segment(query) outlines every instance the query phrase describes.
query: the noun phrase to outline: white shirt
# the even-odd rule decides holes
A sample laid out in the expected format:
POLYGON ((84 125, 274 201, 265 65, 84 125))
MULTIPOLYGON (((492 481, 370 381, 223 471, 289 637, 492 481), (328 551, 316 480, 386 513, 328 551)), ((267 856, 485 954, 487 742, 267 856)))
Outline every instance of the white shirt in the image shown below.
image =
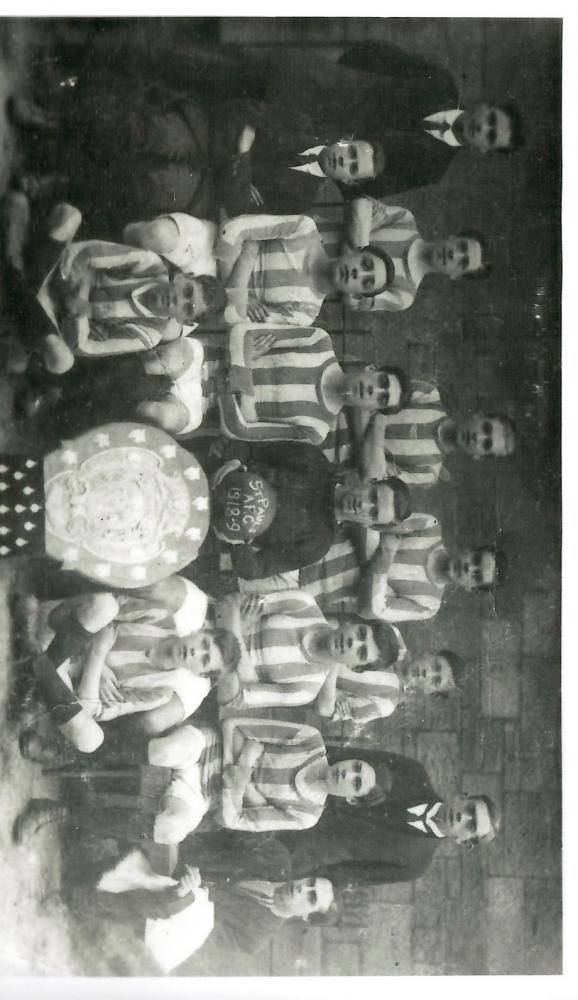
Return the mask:
POLYGON ((441 839, 445 836, 433 820, 443 803, 437 802, 428 809, 427 803, 423 803, 407 809, 407 812, 419 818, 407 821, 409 825, 419 830, 424 833, 432 832, 437 837, 441 839))
POLYGON ((435 138, 453 147, 457 147, 461 146, 453 131, 453 125, 456 120, 462 113, 464 109, 452 109, 450 110, 437 112, 425 117, 422 121, 426 122, 430 121, 439 124, 446 124, 449 126, 443 134, 435 130, 425 130, 435 138))
MULTIPOLYGON (((305 172, 317 177, 322 178, 326 176, 320 166, 318 162, 314 162, 290 167, 291 170, 305 172)), ((320 152, 326 147, 323 144, 306 149, 299 154, 301 156, 319 156, 320 152)))

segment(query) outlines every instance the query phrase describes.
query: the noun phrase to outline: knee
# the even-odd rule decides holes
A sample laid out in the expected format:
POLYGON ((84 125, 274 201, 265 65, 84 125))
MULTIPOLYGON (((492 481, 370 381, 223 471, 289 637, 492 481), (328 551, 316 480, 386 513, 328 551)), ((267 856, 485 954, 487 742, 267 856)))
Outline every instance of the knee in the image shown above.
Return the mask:
POLYGON ((164 402, 145 402, 138 405, 137 410, 138 416, 152 423, 168 433, 173 434, 178 433, 186 426, 188 417, 186 409, 183 404, 175 400, 164 402))

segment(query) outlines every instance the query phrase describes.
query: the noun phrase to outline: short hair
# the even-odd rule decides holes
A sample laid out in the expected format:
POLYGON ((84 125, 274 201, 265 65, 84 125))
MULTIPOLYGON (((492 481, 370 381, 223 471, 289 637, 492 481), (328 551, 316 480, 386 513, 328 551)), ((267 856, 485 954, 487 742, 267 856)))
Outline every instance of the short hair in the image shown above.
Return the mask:
POLYGON ((381 763, 365 762, 361 756, 354 759, 363 761, 364 763, 369 763, 374 770, 376 779, 373 788, 363 796, 352 799, 347 803, 351 808, 360 809, 368 809, 372 808, 386 800, 391 788, 391 769, 387 764, 381 763))
POLYGON ((477 554, 489 553, 493 555, 495 566, 494 577, 492 583, 481 583, 476 585, 473 590, 479 592, 487 592, 502 584, 507 576, 508 562, 507 557, 504 551, 490 545, 477 546, 473 551, 477 554))
MULTIPOLYGON (((448 649, 439 649, 434 654, 445 658, 450 667, 455 687, 459 688, 463 680, 465 669, 465 662, 463 658, 453 651, 448 649)), ((440 697, 445 696, 448 692, 433 692, 434 696, 440 697)))
POLYGON ((337 894, 333 885, 334 893, 333 900, 327 910, 321 911, 316 911, 308 915, 306 921, 309 925, 316 926, 332 926, 338 923, 343 911, 343 899, 341 893, 337 894))
POLYGON ((395 407, 388 406, 379 408, 378 412, 393 414, 399 412, 409 406, 411 398, 412 389, 408 378, 405 372, 397 366, 385 365, 375 367, 377 372, 394 376, 399 382, 401 392, 399 405, 395 407))
POLYGON ((371 627, 374 640, 379 649, 379 659, 366 664, 350 667, 353 672, 361 673, 366 670, 379 669, 393 665, 398 661, 400 653, 400 633, 388 623, 379 621, 368 621, 353 614, 340 614, 336 617, 340 624, 365 625, 371 627))
MULTIPOLYGON (((517 431, 515 423, 510 416, 500 412, 495 412, 493 413, 483 414, 490 420, 497 420, 502 424, 505 430, 507 439, 509 435, 509 449, 506 454, 512 455, 516 447, 517 437, 517 431)), ((481 456, 484 458, 487 456, 481 456)))
POLYGON ((510 125, 510 141, 507 147, 501 147, 491 151, 495 153, 510 154, 524 147, 526 142, 524 119, 516 107, 510 104, 500 105, 493 105, 498 110, 507 115, 510 125))
POLYGON ((185 277, 196 281, 201 285, 205 304, 205 308, 201 315, 215 314, 224 310, 226 303, 226 295, 224 287, 218 279, 211 275, 201 274, 199 275, 186 275, 185 277))
POLYGON ((370 243, 362 248, 360 252, 369 252, 380 259, 385 265, 386 278, 384 284, 380 287, 375 287, 370 291, 364 292, 360 292, 361 297, 372 297, 383 291, 393 283, 395 276, 395 266, 392 259, 386 251, 380 245, 370 243))
POLYGON ((384 171, 386 163, 386 159, 383 147, 380 142, 372 141, 368 141, 373 151, 374 165, 374 177, 376 177, 384 171))
MULTIPOLYGON (((385 480, 375 483, 376 488, 386 485, 391 489, 394 495, 394 512, 397 524, 409 517, 412 512, 410 493, 407 484, 397 477, 391 477, 385 480)), ((376 523, 372 527, 379 528, 385 528, 391 526, 386 524, 376 523)))
POLYGON ((211 633, 214 642, 220 652, 225 670, 228 674, 233 671, 237 665, 241 657, 241 648, 238 640, 229 630, 223 629, 217 629, 211 633))
POLYGON ((460 275, 459 280, 470 279, 485 279, 491 274, 492 268, 491 263, 487 261, 488 249, 488 241, 484 234, 477 230, 473 229, 464 229, 454 235, 459 238, 471 239, 477 241, 480 245, 482 260, 481 266, 474 271, 468 271, 464 274, 460 275))
POLYGON ((501 827, 501 813, 498 807, 489 796, 481 794, 479 795, 476 794, 467 796, 469 800, 476 800, 485 804, 488 811, 489 818, 492 829, 486 834, 482 836, 475 835, 465 843, 474 846, 483 845, 492 842, 495 838, 501 827))

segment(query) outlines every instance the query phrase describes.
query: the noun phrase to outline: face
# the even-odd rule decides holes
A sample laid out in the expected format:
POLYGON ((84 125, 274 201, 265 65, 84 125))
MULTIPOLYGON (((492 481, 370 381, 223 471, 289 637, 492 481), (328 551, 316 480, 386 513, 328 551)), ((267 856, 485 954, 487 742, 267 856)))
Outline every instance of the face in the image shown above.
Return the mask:
POLYGON ((459 424, 457 432, 457 441, 459 449, 475 459, 487 457, 502 457, 510 455, 515 447, 510 429, 498 418, 491 418, 478 414, 459 424))
POLYGON ((452 672, 449 662, 442 654, 429 653, 415 658, 408 663, 402 662, 398 667, 398 675, 403 682, 405 691, 417 692, 427 695, 448 691, 455 688, 452 672))
POLYGON ((375 484, 364 484, 344 489, 339 498, 338 507, 340 519, 369 526, 376 524, 388 525, 396 523, 395 504, 393 490, 385 482, 375 484))
POLYGON ((466 843, 474 837, 482 838, 493 830, 488 809, 486 803, 476 797, 458 796, 444 804, 445 820, 443 824, 445 835, 461 843, 466 843))
POLYGON ((494 583, 495 569, 495 555, 489 551, 471 550, 459 556, 450 559, 449 574, 452 581, 459 587, 466 590, 473 590, 482 585, 490 585, 494 583))
POLYGON ((355 623, 344 623, 328 634, 328 639, 334 659, 351 667, 360 667, 376 661, 379 657, 379 649, 376 644, 373 635, 373 631, 370 625, 355 623))
POLYGON ((155 647, 152 655, 156 665, 163 669, 171 670, 182 667, 199 676, 223 673, 224 667, 221 653, 211 633, 202 631, 186 637, 169 636, 159 641, 155 647))
POLYGON ((465 111, 455 124, 454 129, 456 136, 461 143, 482 153, 486 153, 499 149, 508 149, 511 142, 511 122, 508 114, 498 108, 481 102, 469 111, 465 111))
POLYGON ((435 272, 446 276, 452 279, 456 279, 467 273, 479 270, 482 266, 482 249, 477 239, 463 237, 451 236, 444 240, 435 241, 431 247, 431 263, 435 272))
POLYGON ((334 289, 343 294, 360 295, 370 295, 376 290, 382 290, 385 284, 387 275, 385 262, 369 251, 357 251, 342 255, 333 262, 331 276, 334 289))
POLYGON ((375 785, 375 772, 372 766, 363 761, 352 759, 338 762, 330 767, 328 779, 328 793, 336 796, 350 800, 367 795, 375 785))
POLYGON ((192 324, 207 310, 202 285, 199 280, 183 274, 176 274, 170 289, 170 305, 168 315, 177 319, 184 324, 192 324))
POLYGON ((333 887, 331 881, 325 878, 306 878, 288 882, 282 883, 275 887, 274 894, 274 903, 276 912, 286 918, 298 917, 306 920, 311 913, 327 911, 333 902, 334 896, 333 887))
POLYGON ((353 185, 363 180, 373 178, 375 174, 374 152, 371 143, 359 140, 349 142, 341 141, 325 147, 319 155, 319 165, 327 177, 342 184, 353 185))
POLYGON ((346 393, 348 397, 348 405, 359 409, 374 410, 396 409, 400 403, 402 390, 397 376, 386 372, 366 371, 346 373, 346 393))

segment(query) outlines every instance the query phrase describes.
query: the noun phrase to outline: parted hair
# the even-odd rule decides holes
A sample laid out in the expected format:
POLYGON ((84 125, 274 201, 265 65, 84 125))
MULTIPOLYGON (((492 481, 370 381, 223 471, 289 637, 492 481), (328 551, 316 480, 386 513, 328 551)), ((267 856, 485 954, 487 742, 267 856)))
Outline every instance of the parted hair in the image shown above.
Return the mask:
POLYGON ((376 286, 369 291, 359 293, 361 297, 373 297, 386 289, 393 283, 395 276, 395 266, 392 259, 386 251, 379 245, 371 243, 362 248, 361 252, 368 252, 379 258, 384 263, 385 267, 386 277, 384 282, 380 287, 376 286))
POLYGON ((488 241, 484 234, 477 230, 473 229, 463 229, 454 235, 460 238, 475 240, 480 246, 482 262, 479 268, 475 270, 469 271, 459 276, 459 280, 488 278, 491 273, 492 266, 488 259, 488 241))
POLYGON ((490 797, 483 794, 479 795, 467 795, 470 800, 474 799, 484 803, 487 809, 491 826, 491 830, 486 834, 482 836, 472 836, 467 842, 468 846, 472 847, 489 843, 494 840, 501 827, 501 813, 498 807, 490 797))
POLYGON ((341 614, 335 618, 341 624, 362 625, 371 628, 372 634, 379 651, 379 658, 372 662, 348 668, 355 672, 361 673, 366 670, 386 668, 396 663, 400 654, 400 648, 399 633, 388 623, 376 621, 368 621, 353 614, 341 614))
POLYGON ((476 591, 481 592, 489 591, 500 585, 504 582, 507 575, 508 565, 508 560, 504 551, 490 545, 476 546, 475 552, 480 554, 487 553, 491 553, 494 557, 495 569, 492 583, 482 583, 472 588, 476 591))
POLYGON ((214 314, 220 312, 225 308, 226 302, 226 295, 224 287, 218 279, 211 275, 201 274, 199 275, 187 275, 186 277, 195 280, 201 285, 205 304, 205 308, 201 315, 205 315, 214 314))

